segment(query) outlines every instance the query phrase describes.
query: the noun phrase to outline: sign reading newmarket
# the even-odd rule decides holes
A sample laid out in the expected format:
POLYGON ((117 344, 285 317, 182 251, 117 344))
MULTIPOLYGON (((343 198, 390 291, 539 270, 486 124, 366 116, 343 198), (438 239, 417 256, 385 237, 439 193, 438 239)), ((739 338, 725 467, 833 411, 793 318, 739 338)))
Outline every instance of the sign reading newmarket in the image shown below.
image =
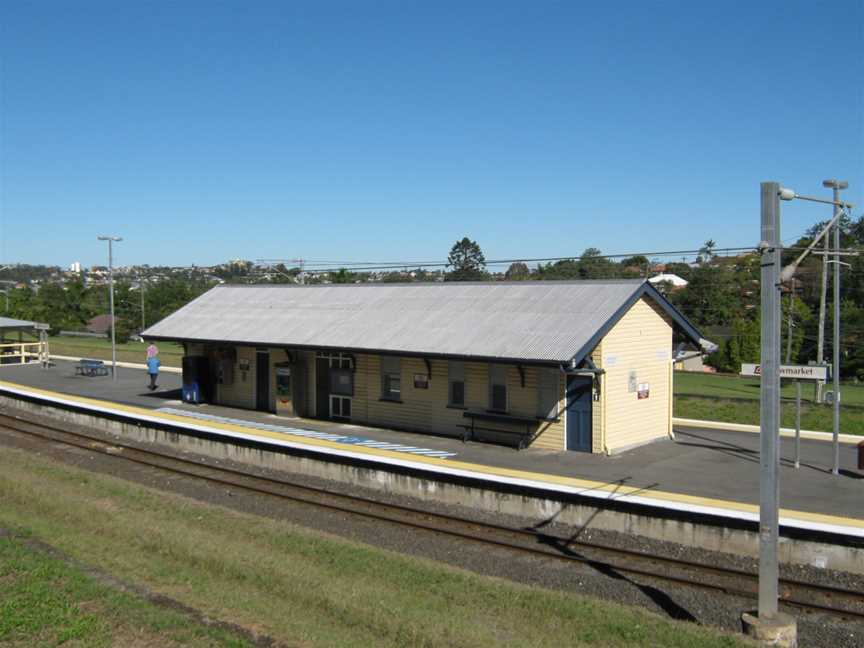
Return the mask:
MULTIPOLYGON (((779 373, 781 378, 827 381, 828 373, 827 366, 807 365, 781 365, 779 373)), ((740 375, 745 376, 761 376, 761 365, 742 363, 740 375)))

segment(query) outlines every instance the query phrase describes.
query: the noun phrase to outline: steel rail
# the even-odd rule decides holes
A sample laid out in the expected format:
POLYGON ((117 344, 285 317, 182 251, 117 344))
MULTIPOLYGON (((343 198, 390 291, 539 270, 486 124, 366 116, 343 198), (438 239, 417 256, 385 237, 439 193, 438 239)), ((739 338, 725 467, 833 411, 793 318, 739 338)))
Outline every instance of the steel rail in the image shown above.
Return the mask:
MULTIPOLYGON (((348 514, 418 529, 558 560, 580 563, 607 573, 611 571, 752 599, 757 594, 757 576, 743 569, 722 567, 634 550, 546 534, 535 530, 507 527, 370 499, 213 465, 134 446, 0 413, 0 427, 49 442, 57 442, 180 475, 348 514), (613 562, 580 554, 577 550, 605 553, 625 560, 613 562), (707 573, 731 582, 710 582, 703 579, 707 573), (669 567, 689 572, 690 576, 672 574, 667 571, 669 567), (629 564, 625 561, 649 563, 654 569, 629 564), (80 441, 56 437, 57 433, 80 441), (51 431, 48 435, 30 428, 51 431), (297 495, 297 490, 313 497, 297 495), (741 581, 748 583, 750 587, 742 587, 741 581), (368 509, 358 511, 358 504, 368 509)), ((809 612, 819 612, 847 619, 864 620, 864 593, 792 579, 781 579, 780 603, 809 612), (805 593, 826 599, 849 599, 862 609, 853 609, 805 599, 805 593)))

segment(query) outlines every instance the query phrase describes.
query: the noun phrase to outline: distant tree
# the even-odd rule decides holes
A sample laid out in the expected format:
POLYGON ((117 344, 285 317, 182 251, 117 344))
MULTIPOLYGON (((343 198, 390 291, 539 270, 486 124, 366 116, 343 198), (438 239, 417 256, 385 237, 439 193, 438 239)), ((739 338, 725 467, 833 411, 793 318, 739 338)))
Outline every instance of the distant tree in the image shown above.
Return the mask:
POLYGON ((697 262, 701 265, 706 264, 711 262, 715 256, 714 251, 716 247, 716 242, 712 239, 708 239, 700 249, 697 258, 697 262))
POLYGON ((486 264, 484 255, 480 247, 476 242, 466 237, 456 242, 449 253, 447 267, 452 269, 446 276, 446 281, 465 281, 480 280, 485 277, 486 264))
POLYGON ((179 278, 172 278, 157 282, 148 283, 145 289, 145 305, 146 325, 151 326, 175 311, 213 286, 212 282, 200 279, 190 280, 179 278))
POLYGON ((841 372, 844 377, 850 377, 858 381, 864 381, 864 305, 846 299, 841 306, 841 329, 843 337, 841 351, 842 356, 841 363, 841 372))
POLYGON ((686 316, 699 326, 728 325, 737 317, 744 317, 740 291, 733 279, 733 270, 723 266, 704 265, 694 270, 686 287, 670 294, 672 300, 686 316))
POLYGON ((864 246, 864 215, 860 215, 858 220, 851 224, 849 232, 855 243, 860 246, 864 246))
POLYGON ((664 272, 668 274, 674 274, 688 281, 692 274, 693 269, 691 268, 689 264, 682 262, 673 262, 665 264, 665 268, 664 272))
POLYGON ((782 301, 781 332, 781 356, 785 362, 789 333, 788 321, 791 308, 793 325, 791 339, 791 354, 790 361, 794 363, 799 361, 799 357, 804 343, 806 329, 812 317, 812 313, 805 303, 797 297, 792 300, 791 307, 789 297, 784 297, 782 301))
POLYGON ((586 249, 582 254, 579 260, 578 269, 579 277, 583 279, 609 279, 618 276, 617 268, 615 264, 607 258, 603 257, 600 249, 591 247, 586 249))
POLYGON ((537 269, 537 275, 539 279, 544 280, 576 279, 580 277, 579 269, 580 267, 579 262, 573 259, 567 259, 545 264, 540 264, 537 269))
POLYGON ((80 310, 77 305, 70 300, 70 296, 60 283, 46 283, 39 288, 38 292, 33 293, 26 308, 29 313, 29 319, 49 324, 50 328, 49 334, 56 335, 60 330, 78 328, 83 324, 79 318, 80 310))
POLYGON ((332 283, 344 284, 349 283, 353 283, 355 279, 354 274, 349 271, 345 268, 340 268, 338 272, 334 273, 329 273, 329 277, 332 283))
MULTIPOLYGON (((115 339, 117 344, 123 344, 129 341, 134 329, 128 319, 117 317, 114 323, 115 325, 115 339)), ((108 334, 110 338, 110 329, 108 334)))
POLYGON ((643 255, 636 255, 622 259, 618 264, 621 276, 634 277, 644 276, 648 271, 651 264, 650 260, 643 255))
POLYGON ((408 271, 393 271, 385 273, 381 276, 380 281, 384 283, 401 283, 412 282, 413 279, 408 271))
POLYGON ((524 280, 529 278, 531 273, 529 267, 523 262, 515 262, 510 265, 505 273, 505 278, 508 280, 524 280))
POLYGON ((733 373, 739 373, 741 363, 750 362, 759 362, 760 356, 760 333, 758 321, 736 318, 732 323, 730 336, 726 339, 721 341, 719 351, 706 357, 706 363, 722 372, 733 373))

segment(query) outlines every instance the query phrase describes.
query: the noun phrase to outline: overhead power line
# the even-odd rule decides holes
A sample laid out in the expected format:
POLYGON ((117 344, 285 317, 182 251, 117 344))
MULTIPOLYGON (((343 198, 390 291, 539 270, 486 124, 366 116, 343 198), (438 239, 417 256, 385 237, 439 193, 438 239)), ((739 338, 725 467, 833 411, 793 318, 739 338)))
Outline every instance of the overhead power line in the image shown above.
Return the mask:
MULTIPOLYGON (((593 255, 589 256, 576 255, 552 257, 523 257, 486 260, 485 266, 518 263, 538 263, 564 261, 577 261, 603 259, 607 260, 620 259, 637 256, 652 257, 686 256, 706 254, 705 249, 695 249, 691 250, 678 250, 635 252, 593 255)), ((435 261, 345 262, 334 264, 329 267, 317 267, 319 263, 307 261, 306 268, 315 272, 337 272, 342 269, 358 271, 391 270, 433 268, 446 268, 449 264, 445 261, 435 261)), ((706 253, 711 256, 718 256, 724 253, 756 251, 754 246, 744 246, 740 247, 714 248, 706 253)), ((290 260, 275 260, 268 260, 261 264, 267 266, 281 265, 290 266, 290 260)))

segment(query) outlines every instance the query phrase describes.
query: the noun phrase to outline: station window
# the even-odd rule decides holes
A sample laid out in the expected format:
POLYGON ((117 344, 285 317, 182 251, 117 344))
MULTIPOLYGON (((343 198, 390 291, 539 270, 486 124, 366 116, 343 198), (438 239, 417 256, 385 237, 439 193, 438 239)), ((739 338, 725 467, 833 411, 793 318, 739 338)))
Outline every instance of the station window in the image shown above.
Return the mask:
POLYGON ((465 407, 465 371, 463 362, 454 362, 452 361, 448 363, 448 405, 454 407, 465 407))
POLYGON ((489 409, 493 411, 502 412, 508 411, 507 372, 507 367, 502 365, 489 365, 489 409))
POLYGON ((329 368, 354 370, 354 357, 350 354, 338 352, 317 352, 317 357, 328 359, 329 368))
POLYGON ((401 400, 401 363, 398 357, 383 356, 381 359, 381 399, 386 400, 398 401, 401 400))
POLYGON ((556 419, 559 415, 559 369, 539 369, 538 392, 538 416, 543 418, 552 419, 556 419))

